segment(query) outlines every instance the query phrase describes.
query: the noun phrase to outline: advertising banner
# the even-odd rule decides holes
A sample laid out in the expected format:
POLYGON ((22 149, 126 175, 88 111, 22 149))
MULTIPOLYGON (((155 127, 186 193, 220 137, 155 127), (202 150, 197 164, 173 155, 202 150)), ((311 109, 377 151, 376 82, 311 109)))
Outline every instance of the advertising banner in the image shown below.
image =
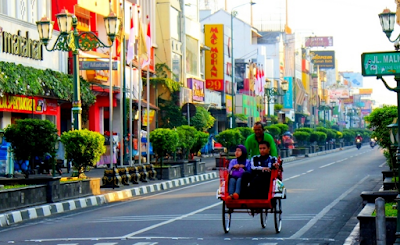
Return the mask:
POLYGON ((370 114, 371 113, 371 109, 361 109, 361 114, 366 115, 370 114))
POLYGON ((223 91, 224 87, 224 28, 224 24, 204 24, 205 45, 211 48, 209 52, 205 52, 205 72, 206 88, 218 91, 223 91))
POLYGON ((319 66, 320 69, 334 69, 335 67, 335 51, 311 51, 310 54, 312 58, 312 62, 314 66, 319 66))
POLYGON ((288 82, 288 89, 284 95, 283 98, 283 108, 286 109, 293 109, 293 77, 284 77, 284 80, 288 82))
POLYGON ((202 81, 191 78, 189 78, 188 81, 189 81, 188 83, 190 87, 192 90, 193 97, 193 101, 205 102, 204 101, 205 97, 204 92, 204 82, 202 81))
POLYGON ((57 115, 57 100, 51 99, 47 99, 36 97, 29 97, 17 95, 9 95, 7 94, 0 98, 0 111, 14 112, 25 113, 37 114, 50 115, 57 115))
POLYGON ((349 98, 349 90, 346 88, 333 88, 328 90, 329 96, 330 99, 332 100, 344 98, 349 98))
POLYGON ((341 73, 344 79, 344 84, 345 84, 353 88, 359 88, 363 87, 363 77, 361 73, 349 72, 344 72, 342 73, 341 73))
POLYGON ((232 112, 232 96, 230 95, 225 95, 226 103, 226 110, 227 114, 231 114, 232 112))
POLYGON ((333 37, 331 36, 327 36, 323 37, 306 37, 305 44, 306 47, 328 47, 333 46, 333 37))
POLYGON ((346 98, 341 101, 345 104, 353 104, 354 100, 353 96, 348 97, 350 98, 346 98))
MULTIPOLYGON (((147 115, 148 115, 147 111, 148 113, 147 109, 144 109, 143 112, 143 117, 142 124, 143 126, 147 126, 147 115)), ((149 117, 150 124, 152 123, 155 116, 155 110, 150 110, 149 117)))

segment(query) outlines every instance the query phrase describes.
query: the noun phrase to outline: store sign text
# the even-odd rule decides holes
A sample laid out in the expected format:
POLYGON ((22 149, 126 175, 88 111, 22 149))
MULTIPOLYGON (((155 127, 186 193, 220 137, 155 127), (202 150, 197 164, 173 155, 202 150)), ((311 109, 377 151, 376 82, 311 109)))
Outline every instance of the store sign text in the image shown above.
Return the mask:
POLYGON ((57 115, 57 108, 58 106, 56 100, 39 98, 37 97, 28 97, 20 96, 6 95, 0 98, 0 111, 18 112, 27 113, 41 114, 52 115, 57 115))
POLYGON ((42 43, 39 41, 30 39, 28 30, 24 38, 21 34, 22 31, 18 30, 17 34, 12 34, 4 31, 2 32, 3 44, 3 53, 7 53, 27 58, 31 58, 35 60, 43 60, 43 52, 42 43))

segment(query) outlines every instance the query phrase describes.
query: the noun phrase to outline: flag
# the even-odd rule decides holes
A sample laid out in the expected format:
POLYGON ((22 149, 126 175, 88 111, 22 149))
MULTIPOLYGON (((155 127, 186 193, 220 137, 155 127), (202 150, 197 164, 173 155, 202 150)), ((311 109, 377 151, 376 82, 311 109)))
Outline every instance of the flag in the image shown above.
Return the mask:
POLYGON ((261 95, 264 96, 264 88, 266 85, 265 77, 264 70, 262 70, 262 77, 261 86, 262 88, 261 95))
POLYGON ((147 59, 143 60, 142 67, 143 68, 149 65, 150 63, 150 59, 152 43, 151 38, 151 31, 150 20, 147 25, 146 43, 147 47, 147 59))
POLYGON ((135 43, 135 32, 134 27, 133 18, 131 15, 130 25, 130 29, 128 45, 127 59, 127 63, 131 63, 133 59, 135 54, 134 55, 135 43))
POLYGON ((124 43, 122 43, 125 37, 124 24, 124 10, 122 7, 122 3, 120 3, 120 11, 119 16, 120 21, 118 32, 116 44, 117 46, 117 50, 116 55, 119 56, 121 55, 121 51, 123 44, 124 43))
POLYGON ((139 49, 138 54, 142 60, 147 60, 148 58, 147 51, 147 47, 146 40, 143 33, 143 30, 142 25, 140 20, 139 23, 139 49))
MULTIPOLYGON (((258 67, 255 68, 254 84, 254 92, 257 96, 258 95, 259 89, 258 85, 259 86, 258 80, 259 74, 258 67)), ((252 90, 251 92, 253 92, 252 90)))

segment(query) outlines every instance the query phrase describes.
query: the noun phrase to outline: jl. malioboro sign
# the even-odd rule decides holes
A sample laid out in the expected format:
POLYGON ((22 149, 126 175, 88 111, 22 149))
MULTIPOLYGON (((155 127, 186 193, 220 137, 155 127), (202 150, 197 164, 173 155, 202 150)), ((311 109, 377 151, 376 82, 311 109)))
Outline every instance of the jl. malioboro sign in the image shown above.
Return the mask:
POLYGON ((2 48, 3 53, 7 53, 37 60, 43 60, 43 56, 42 43, 37 40, 33 40, 29 38, 29 33, 27 30, 25 37, 21 35, 21 31, 18 29, 17 34, 13 34, 3 31, 2 34, 2 39, 3 43, 2 48))
POLYGON ((391 75, 400 76, 400 52, 392 51, 387 52, 365 53, 361 54, 362 64, 362 76, 378 76, 391 75))

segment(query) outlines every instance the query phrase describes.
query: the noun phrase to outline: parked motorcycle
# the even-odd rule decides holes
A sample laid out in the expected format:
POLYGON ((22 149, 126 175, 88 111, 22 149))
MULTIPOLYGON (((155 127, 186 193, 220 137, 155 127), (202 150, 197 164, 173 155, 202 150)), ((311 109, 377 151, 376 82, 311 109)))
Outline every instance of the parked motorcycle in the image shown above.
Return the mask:
POLYGON ((357 149, 360 149, 361 147, 361 140, 360 139, 356 139, 356 145, 357 149))

